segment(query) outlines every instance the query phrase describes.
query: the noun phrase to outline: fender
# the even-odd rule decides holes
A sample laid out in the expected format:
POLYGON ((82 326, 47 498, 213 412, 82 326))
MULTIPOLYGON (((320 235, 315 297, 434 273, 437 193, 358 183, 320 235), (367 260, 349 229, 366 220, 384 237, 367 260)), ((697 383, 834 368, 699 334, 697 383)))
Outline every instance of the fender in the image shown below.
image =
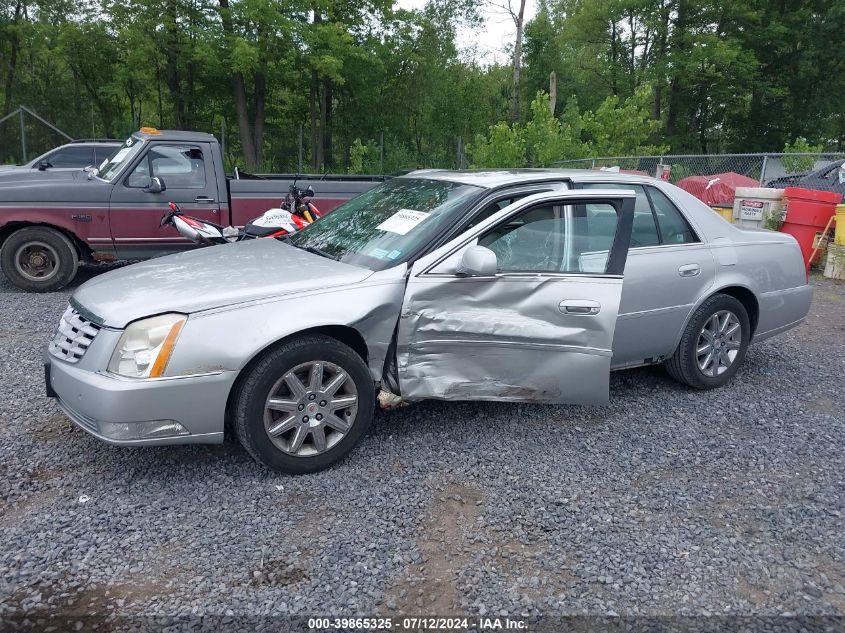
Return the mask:
POLYGON ((86 250, 113 253, 113 244, 110 232, 109 211, 108 207, 95 207, 90 204, 80 208, 39 206, 25 207, 0 207, 0 235, 3 240, 16 230, 28 226, 42 226, 55 229, 62 232, 73 241, 82 252, 86 250))
POLYGON ((375 273, 365 282, 350 287, 311 291, 198 312, 190 316, 180 335, 167 369, 167 376, 182 376, 211 371, 240 371, 265 350, 283 340, 304 331, 322 327, 341 327, 354 329, 365 342, 369 369, 375 383, 381 380, 388 352, 403 300, 406 282, 404 272, 399 267, 375 273), (233 315, 242 326, 232 328, 233 315), (343 306, 343 318, 338 319, 338 306, 343 306))

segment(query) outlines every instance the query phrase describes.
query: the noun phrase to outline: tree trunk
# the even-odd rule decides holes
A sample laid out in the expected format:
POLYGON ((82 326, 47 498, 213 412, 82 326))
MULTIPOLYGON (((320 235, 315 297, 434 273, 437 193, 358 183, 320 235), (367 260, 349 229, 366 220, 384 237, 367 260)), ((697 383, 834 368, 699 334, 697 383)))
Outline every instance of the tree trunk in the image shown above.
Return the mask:
POLYGON ((233 73, 232 78, 237 122, 244 160, 245 168, 248 171, 254 171, 256 167, 255 158, 255 150, 252 133, 249 122, 249 117, 245 91, 244 78, 241 72, 237 71, 233 73))
POLYGON ((166 50, 166 81, 173 102, 174 120, 174 129, 183 129, 185 125, 184 96, 182 91, 179 64, 179 33, 177 9, 174 0, 170 0, 167 5, 167 24, 166 28, 168 36, 166 50))
POLYGON ((614 96, 618 94, 617 69, 617 30, 615 21, 611 20, 611 45, 610 49, 611 63, 611 91, 614 96))
POLYGON ((332 114, 332 83, 330 79, 325 78, 322 83, 321 106, 322 153, 325 168, 328 170, 333 167, 332 144, 331 124, 332 114))
POLYGON ((310 93, 310 115, 311 137, 311 162, 312 169, 316 172, 321 171, 323 161, 322 156, 323 145, 322 136, 322 129, 319 124, 319 85, 320 87, 317 71, 313 69, 312 73, 310 93))
MULTIPOLYGON (((677 67, 679 64, 675 63, 674 73, 670 83, 670 89, 666 129, 666 133, 670 140, 677 130, 677 124, 679 117, 679 111, 681 107, 681 99, 683 92, 681 77, 683 71, 677 67)), ((670 62, 688 54, 687 31, 687 4, 685 0, 679 0, 677 7, 677 12, 675 24, 672 35, 671 54, 670 62)))
POLYGON ((653 118, 660 121, 662 114, 662 100, 664 84, 663 79, 660 75, 663 69, 667 48, 670 19, 669 7, 666 5, 661 13, 660 32, 657 38, 656 53, 654 61, 654 66, 658 72, 658 76, 655 82, 654 95, 654 105, 653 118))
POLYGON ((254 99, 253 148, 253 153, 255 166, 260 166, 263 160, 263 137, 265 118, 266 96, 266 76, 264 68, 254 74, 254 99))
POLYGON ((8 68, 4 90, 5 99, 3 111, 4 115, 11 112, 12 104, 14 81, 17 68, 17 61, 20 42, 17 32, 17 26, 20 20, 22 9, 22 1, 18 0, 15 5, 15 10, 12 24, 11 49, 8 64, 8 68))
MULTIPOLYGON (((261 151, 257 149, 250 118, 246 95, 245 79, 243 73, 239 71, 232 71, 232 84, 237 122, 245 168, 248 171, 254 171, 260 162, 258 155, 261 151)), ((255 125, 257 129, 259 139, 263 138, 265 89, 263 74, 260 79, 257 72, 255 80, 255 125)), ((234 29, 231 17, 229 0, 219 0, 220 11, 224 34, 229 38, 234 37, 234 29)))
MULTIPOLYGON (((323 84, 316 69, 313 69, 311 77, 310 101, 311 147, 312 169, 316 172, 322 171, 324 159, 325 109, 322 99, 325 92, 323 84)), ((319 8, 315 7, 313 11, 312 25, 318 25, 324 20, 319 8)))
POLYGON ((524 20, 524 16, 526 0, 520 0, 520 7, 517 15, 512 15, 515 23, 516 29, 512 71, 512 91, 510 109, 510 119, 513 123, 519 121, 521 116, 521 106, 520 102, 521 96, 521 83, 520 79, 521 71, 521 61, 524 20))

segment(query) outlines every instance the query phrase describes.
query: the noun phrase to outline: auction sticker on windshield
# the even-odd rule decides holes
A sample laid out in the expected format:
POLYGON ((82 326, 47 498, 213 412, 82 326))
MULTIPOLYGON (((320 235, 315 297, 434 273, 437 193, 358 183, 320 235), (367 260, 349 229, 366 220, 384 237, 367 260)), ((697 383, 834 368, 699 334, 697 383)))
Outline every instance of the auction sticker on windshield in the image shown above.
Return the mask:
POLYGON ((401 235, 405 235, 428 217, 430 214, 426 212, 407 209, 401 209, 388 218, 376 227, 379 230, 390 232, 401 235))

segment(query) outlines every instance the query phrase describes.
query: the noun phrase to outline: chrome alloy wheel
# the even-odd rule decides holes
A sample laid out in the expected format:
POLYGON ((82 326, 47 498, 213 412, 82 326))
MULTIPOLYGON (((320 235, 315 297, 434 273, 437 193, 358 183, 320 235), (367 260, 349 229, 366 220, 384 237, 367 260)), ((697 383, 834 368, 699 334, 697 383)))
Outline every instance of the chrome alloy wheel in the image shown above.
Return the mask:
POLYGON ((354 381, 340 366, 324 361, 311 361, 295 366, 273 385, 265 405, 264 422, 266 432, 275 446, 285 453, 299 457, 308 457, 323 453, 338 443, 347 433, 355 422, 358 406, 358 396, 354 381))
POLYGON ((728 310, 721 310, 712 315, 705 323, 698 337, 696 345, 696 359, 699 370, 706 376, 715 377, 727 371, 733 363, 741 347, 742 337, 742 329, 738 317, 732 312, 728 310))
POLYGON ((33 281, 46 281, 55 276, 58 270, 59 255, 52 246, 42 241, 32 241, 21 245, 15 253, 14 258, 15 267, 19 273, 27 279, 33 281))

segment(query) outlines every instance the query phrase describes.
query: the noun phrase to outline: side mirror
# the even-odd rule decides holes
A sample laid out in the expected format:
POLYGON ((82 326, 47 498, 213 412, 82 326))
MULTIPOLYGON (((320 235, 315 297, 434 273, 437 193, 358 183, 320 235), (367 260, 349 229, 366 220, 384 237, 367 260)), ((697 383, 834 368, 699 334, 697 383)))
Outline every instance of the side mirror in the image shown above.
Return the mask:
POLYGON ((160 193, 166 190, 165 182, 159 177, 152 177, 150 181, 148 186, 144 188, 144 191, 150 193, 160 193))
POLYGON ((38 163, 37 167, 39 171, 44 171, 52 166, 49 161, 45 160, 43 160, 38 163))
POLYGON ((465 250, 462 256, 456 272, 460 275, 471 276, 486 277, 495 276, 497 269, 497 259, 495 253, 489 249, 483 246, 476 245, 470 247, 465 250))
POLYGON ((312 186, 308 186, 306 190, 304 195, 307 197, 312 197, 316 194, 315 193, 312 186))

